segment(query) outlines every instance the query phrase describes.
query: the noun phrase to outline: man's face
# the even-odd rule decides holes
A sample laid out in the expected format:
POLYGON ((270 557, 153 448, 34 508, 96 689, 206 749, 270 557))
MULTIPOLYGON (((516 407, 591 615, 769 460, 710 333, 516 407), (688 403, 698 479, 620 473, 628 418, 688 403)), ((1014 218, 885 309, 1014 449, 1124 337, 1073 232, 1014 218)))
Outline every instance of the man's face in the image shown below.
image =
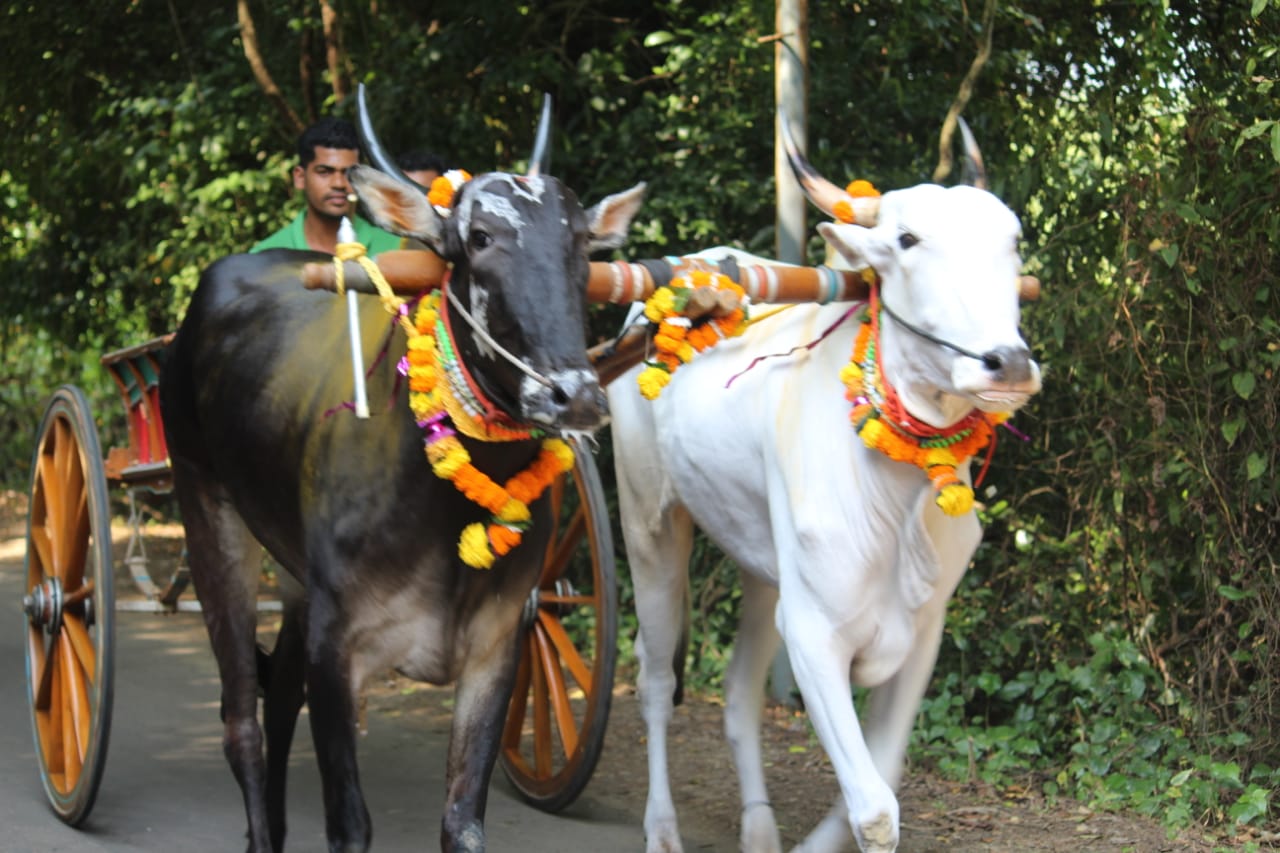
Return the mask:
POLYGON ((358 152, 353 149, 339 149, 317 146, 315 150, 316 157, 305 167, 295 166, 293 172, 295 189, 303 190, 309 210, 325 218, 335 219, 351 214, 353 205, 347 199, 352 190, 346 176, 347 169, 358 163, 358 152))

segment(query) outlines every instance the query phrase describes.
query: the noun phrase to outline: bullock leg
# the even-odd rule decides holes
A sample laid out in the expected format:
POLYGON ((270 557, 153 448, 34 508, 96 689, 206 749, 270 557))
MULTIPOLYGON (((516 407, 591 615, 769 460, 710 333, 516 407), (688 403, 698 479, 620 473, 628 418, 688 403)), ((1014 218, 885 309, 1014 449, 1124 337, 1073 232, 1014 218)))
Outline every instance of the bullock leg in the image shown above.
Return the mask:
POLYGON ((482 853, 485 849, 484 821, 489 783, 500 748, 502 731, 514 683, 520 649, 520 638, 517 626, 519 614, 499 602, 498 607, 483 607, 472 619, 472 629, 481 633, 468 639, 475 652, 466 658, 455 691, 455 704, 450 736, 446 774, 446 799, 441 828, 441 849, 446 853, 482 853))
POLYGON ((272 845, 275 851, 283 850, 286 831, 286 781, 289 755, 299 713, 305 698, 304 682, 305 664, 305 604, 300 601, 286 601, 281 625, 274 649, 270 657, 269 678, 265 686, 263 714, 266 737, 267 772, 267 803, 272 845))
POLYGON ((186 468, 175 466, 175 487, 184 521, 190 569, 218 667, 222 689, 223 751, 242 791, 248 823, 248 850, 252 853, 272 851, 265 785, 266 777, 262 734, 257 717, 257 695, 256 600, 259 547, 230 503, 200 485, 186 468))
POLYGON ((357 767, 355 690, 351 682, 351 664, 344 646, 345 630, 335 591, 316 579, 331 577, 333 573, 324 569, 325 561, 315 561, 309 568, 309 603, 306 623, 305 688, 310 711, 311 731, 322 783, 327 841, 330 853, 353 853, 369 849, 372 833, 371 819, 362 795, 357 767))
MULTIPOLYGON (((644 822, 647 853, 680 853, 682 846, 670 784, 667 756, 667 730, 673 714, 674 700, 678 689, 675 657, 686 652, 681 636, 688 604, 688 580, 687 567, 693 544, 693 522, 683 508, 674 508, 663 516, 660 528, 627 538, 629 566, 633 579, 639 628, 636 651, 640 666, 637 686, 647 733, 649 789, 644 822)), ((626 525, 628 518, 651 518, 651 514, 640 513, 632 516, 624 506, 620 513, 626 525)))
MULTIPOLYGON (((945 623, 944 602, 936 606, 932 601, 920 615, 913 651, 893 678, 871 690, 868 699, 864 726, 871 756, 882 778, 895 790, 900 783, 904 757, 915 716, 931 676, 945 623)), ((817 828, 813 830, 797 850, 806 853, 846 850, 852 839, 847 807, 840 797, 817 828)))
MULTIPOLYGON (((837 626, 824 619, 822 603, 808 600, 801 588, 785 592, 778 609, 779 626, 812 724, 831 760, 840 784, 850 825, 863 853, 892 853, 897 847, 899 828, 899 808, 894 792, 880 775, 864 739, 852 700, 850 674, 853 652, 843 642, 837 626)), ((808 837, 799 849, 807 851, 824 850, 817 845, 831 841, 825 834, 808 837)))
POLYGON ((781 848, 775 817, 769 801, 765 782, 761 745, 762 710, 767 676, 780 642, 774 616, 778 595, 777 588, 743 571, 741 579, 743 594, 741 620, 730 663, 725 678, 725 734, 732 750, 739 780, 742 805, 740 849, 749 853, 777 853, 781 848))

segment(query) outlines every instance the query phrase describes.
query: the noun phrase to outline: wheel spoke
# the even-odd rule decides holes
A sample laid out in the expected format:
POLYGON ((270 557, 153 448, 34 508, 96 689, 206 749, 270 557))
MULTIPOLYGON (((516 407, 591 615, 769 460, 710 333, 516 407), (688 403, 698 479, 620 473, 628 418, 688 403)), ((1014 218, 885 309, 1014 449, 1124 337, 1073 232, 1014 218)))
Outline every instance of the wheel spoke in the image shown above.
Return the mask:
POLYGON ((588 607, 598 610, 600 606, 600 599, 598 595, 580 594, 563 595, 557 594, 553 591, 541 591, 539 595, 539 604, 545 607, 558 606, 571 606, 580 609, 588 607))
POLYGON ((585 508, 578 506, 555 542, 554 548, 549 550, 543 573, 543 584, 558 579, 564 575, 567 567, 584 535, 586 526, 585 508))
POLYGON ((77 679, 74 670, 75 665, 67 643, 59 643, 58 656, 59 660, 58 673, 58 707, 61 726, 59 730, 55 730, 55 735, 60 732, 65 790, 71 790, 78 780, 82 763, 82 759, 76 743, 77 732, 75 719, 77 715, 80 698, 77 694, 77 679))
POLYGON ((28 570, 28 590, 37 586, 46 578, 51 576, 53 568, 53 544, 44 525, 32 521, 30 541, 34 547, 37 565, 30 568, 38 570, 38 574, 32 578, 32 570, 28 570))
POLYGON ((541 778, 550 776, 552 763, 551 756, 551 734, 548 689, 544 671, 538 660, 537 650, 531 643, 532 665, 532 680, 533 686, 532 695, 534 714, 533 734, 535 775, 541 778))
POLYGON ((91 723, 91 709, 86 687, 93 674, 82 668, 72 643, 63 642, 59 644, 62 660, 61 671, 64 682, 64 694, 67 711, 64 717, 64 727, 68 732, 66 753, 73 757, 75 761, 69 761, 68 778, 78 777, 88 746, 91 723))
POLYGON ((566 757, 571 756, 577 750, 578 732, 560 664, 551 640, 544 631, 536 628, 533 633, 536 640, 539 656, 546 679, 551 708, 553 712, 566 757))
POLYGON ((67 641, 64 645, 68 645, 91 683, 94 679, 96 671, 96 656, 94 644, 81 620, 75 614, 65 613, 63 624, 63 634, 67 641))
POLYGON ((538 614, 539 623, 554 646, 557 653, 583 692, 588 695, 591 691, 592 681, 591 671, 561 623, 555 616, 545 610, 540 610, 538 614))
POLYGON ((95 593, 96 586, 92 579, 80 584, 78 589, 73 592, 69 593, 64 592, 63 603, 64 609, 82 602, 93 597, 95 593))
POLYGON ((45 723, 42 733, 42 741, 45 753, 44 758, 46 766, 55 785, 61 790, 65 790, 65 771, 62 693, 60 667, 56 648, 51 648, 46 659, 46 671, 50 677, 49 699, 45 714, 42 715, 45 723))
POLYGON ((35 710, 42 712, 49 709, 53 676, 51 670, 53 665, 46 652, 44 632, 40 626, 30 625, 29 630, 28 652, 30 659, 30 671, 34 677, 36 688, 31 699, 35 710))
POLYGON ((64 561, 61 568, 64 592, 78 590, 84 579, 92 531, 87 489, 81 477, 77 501, 69 518, 70 524, 64 532, 68 538, 64 542, 64 561))
POLYGON ((520 743, 529 700, 529 689, 532 667, 531 662, 532 652, 526 643, 520 656, 507 719, 504 726, 502 741, 505 750, 518 756, 520 743))

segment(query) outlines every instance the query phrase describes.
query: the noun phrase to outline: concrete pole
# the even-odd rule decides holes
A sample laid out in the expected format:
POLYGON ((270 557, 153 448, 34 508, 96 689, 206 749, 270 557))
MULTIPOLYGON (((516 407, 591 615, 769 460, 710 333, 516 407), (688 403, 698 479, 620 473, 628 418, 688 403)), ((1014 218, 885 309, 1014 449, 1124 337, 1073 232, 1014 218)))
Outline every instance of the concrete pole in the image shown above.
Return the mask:
MULTIPOLYGON (((808 29, 807 0, 777 0, 775 34, 775 96, 778 107, 786 116, 801 151, 807 151, 808 29)), ((775 115, 776 238, 776 258, 784 263, 804 264, 806 238, 806 199, 789 165, 775 115)), ((774 701, 792 708, 799 705, 797 689, 785 644, 779 650, 771 668, 769 689, 774 701)))
MULTIPOLYGON (((806 0, 778 0, 776 8, 775 69, 775 97, 778 107, 786 114, 800 149, 807 152, 808 21, 806 0)), ((775 125, 776 227, 776 259, 787 263, 800 264, 805 262, 804 248, 806 242, 805 197, 790 168, 781 140, 781 129, 775 125)))

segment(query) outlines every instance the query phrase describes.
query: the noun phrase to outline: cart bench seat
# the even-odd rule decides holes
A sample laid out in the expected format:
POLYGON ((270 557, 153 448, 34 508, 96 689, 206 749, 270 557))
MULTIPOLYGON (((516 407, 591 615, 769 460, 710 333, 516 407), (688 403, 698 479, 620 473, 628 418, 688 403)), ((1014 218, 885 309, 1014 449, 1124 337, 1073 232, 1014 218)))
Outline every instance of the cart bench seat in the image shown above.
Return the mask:
POLYGON ((157 487, 166 487, 170 478, 170 468, 160 408, 158 383, 163 350, 173 338, 173 333, 106 354, 101 359, 102 365, 107 369, 120 392, 127 416, 128 448, 111 448, 105 461, 106 475, 109 480, 118 480, 137 485, 151 484, 157 487))

